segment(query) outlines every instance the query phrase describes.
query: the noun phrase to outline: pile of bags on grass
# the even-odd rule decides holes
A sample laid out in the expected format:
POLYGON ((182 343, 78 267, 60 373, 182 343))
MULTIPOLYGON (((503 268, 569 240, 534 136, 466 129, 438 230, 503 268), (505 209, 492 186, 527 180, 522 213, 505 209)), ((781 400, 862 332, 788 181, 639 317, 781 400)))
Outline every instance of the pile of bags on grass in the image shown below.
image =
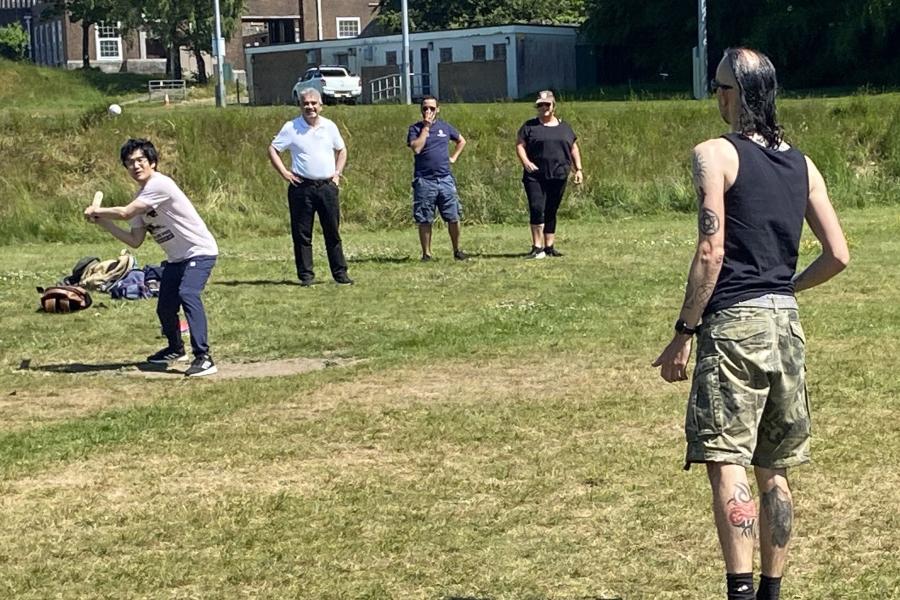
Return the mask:
POLYGON ((108 293, 114 299, 138 300, 157 296, 163 267, 156 265, 149 265, 138 269, 136 258, 128 250, 122 250, 117 258, 102 260, 96 257, 85 257, 78 261, 73 268, 71 274, 59 281, 57 285, 46 288, 36 288, 41 295, 40 303, 42 311, 54 313, 67 313, 88 308, 93 302, 89 291, 108 293))

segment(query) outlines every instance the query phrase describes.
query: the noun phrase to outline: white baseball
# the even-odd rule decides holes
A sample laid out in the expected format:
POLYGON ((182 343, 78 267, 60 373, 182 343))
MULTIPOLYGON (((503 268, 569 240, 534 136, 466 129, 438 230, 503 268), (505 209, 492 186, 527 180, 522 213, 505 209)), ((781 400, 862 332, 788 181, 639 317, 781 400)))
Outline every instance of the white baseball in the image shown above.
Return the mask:
POLYGON ((121 114, 122 112, 122 108, 120 105, 116 104, 111 104, 108 108, 108 113, 111 115, 116 116, 121 114))

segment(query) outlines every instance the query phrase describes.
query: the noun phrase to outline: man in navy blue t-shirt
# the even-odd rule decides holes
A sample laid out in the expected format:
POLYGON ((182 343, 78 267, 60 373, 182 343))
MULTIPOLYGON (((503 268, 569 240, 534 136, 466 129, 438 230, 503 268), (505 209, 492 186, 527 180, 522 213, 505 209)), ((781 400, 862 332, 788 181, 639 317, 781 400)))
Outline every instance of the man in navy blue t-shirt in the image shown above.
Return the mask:
POLYGON ((422 120, 410 126, 408 132, 407 143, 415 155, 413 187, 413 217, 418 226, 423 261, 430 261, 432 257, 431 248, 432 227, 436 207, 447 224, 453 250, 455 260, 465 260, 469 257, 459 248, 461 206, 454 179, 449 166, 456 161, 467 142, 454 127, 437 118, 440 109, 436 97, 428 95, 423 98, 421 104, 422 120), (450 155, 449 148, 450 140, 455 143, 454 151, 450 155))

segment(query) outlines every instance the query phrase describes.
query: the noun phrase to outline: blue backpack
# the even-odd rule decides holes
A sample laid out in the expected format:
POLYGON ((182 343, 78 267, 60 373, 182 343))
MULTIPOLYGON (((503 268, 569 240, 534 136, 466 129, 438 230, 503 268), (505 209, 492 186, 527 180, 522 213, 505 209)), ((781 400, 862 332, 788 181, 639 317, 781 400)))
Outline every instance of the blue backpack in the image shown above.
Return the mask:
POLYGON ((157 297, 159 294, 159 289, 164 268, 163 265, 145 265, 143 269, 144 275, 144 282, 153 297, 157 297))
POLYGON ((132 269, 123 277, 113 284, 114 285, 108 291, 113 299, 119 299, 136 300, 150 298, 152 295, 149 289, 145 283, 145 275, 143 269, 132 269))

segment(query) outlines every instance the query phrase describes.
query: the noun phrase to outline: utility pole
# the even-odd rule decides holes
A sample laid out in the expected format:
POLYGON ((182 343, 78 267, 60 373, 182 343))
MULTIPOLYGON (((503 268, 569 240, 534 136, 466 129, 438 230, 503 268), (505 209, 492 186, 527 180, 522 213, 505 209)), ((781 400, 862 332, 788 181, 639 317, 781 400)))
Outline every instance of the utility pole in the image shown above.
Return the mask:
POLYGON ((409 35, 409 31, 408 0, 402 0, 402 40, 401 81, 401 91, 403 98, 403 102, 408 105, 412 103, 411 99, 409 57, 410 48, 409 35))
POLYGON ((707 56, 708 52, 707 45, 707 19, 706 0, 698 0, 698 43, 697 47, 698 57, 698 63, 697 67, 698 71, 699 83, 698 89, 699 95, 699 99, 705 99, 708 95, 708 86, 707 82, 708 70, 707 56))
POLYGON ((215 26, 215 37, 213 41, 213 48, 216 61, 216 107, 224 107, 226 104, 226 97, 224 75, 224 52, 222 34, 221 13, 219 0, 214 0, 215 26))

